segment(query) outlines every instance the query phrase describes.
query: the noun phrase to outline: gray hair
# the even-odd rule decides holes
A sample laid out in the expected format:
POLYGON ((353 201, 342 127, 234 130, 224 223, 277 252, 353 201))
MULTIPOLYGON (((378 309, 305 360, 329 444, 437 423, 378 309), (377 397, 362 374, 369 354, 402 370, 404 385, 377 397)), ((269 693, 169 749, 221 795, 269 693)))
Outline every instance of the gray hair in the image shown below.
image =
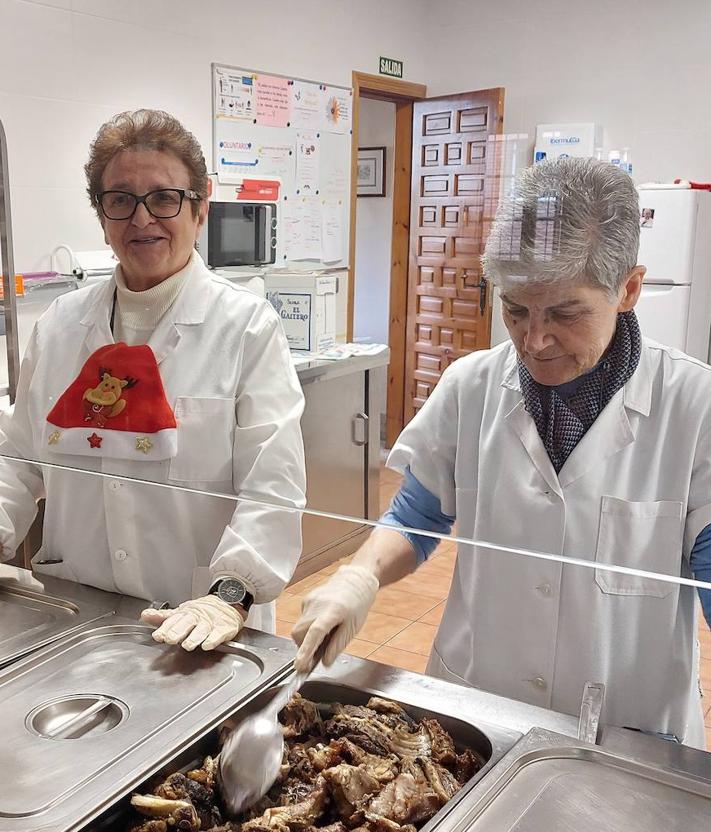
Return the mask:
POLYGON ((537 164, 523 171, 516 181, 512 193, 502 199, 490 232, 482 260, 485 276, 496 284, 525 283, 551 283, 566 279, 602 288, 611 296, 616 296, 625 277, 637 262, 640 227, 638 194, 629 175, 615 166, 589 158, 566 158, 537 164))

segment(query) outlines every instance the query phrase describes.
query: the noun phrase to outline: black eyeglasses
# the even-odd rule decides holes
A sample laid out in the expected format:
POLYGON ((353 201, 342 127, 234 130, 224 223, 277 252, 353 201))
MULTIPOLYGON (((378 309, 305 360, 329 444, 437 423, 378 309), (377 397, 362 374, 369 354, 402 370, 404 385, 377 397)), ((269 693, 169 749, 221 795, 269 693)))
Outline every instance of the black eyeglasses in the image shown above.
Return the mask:
POLYGON ((112 220, 125 220, 131 218, 135 212, 139 204, 143 204, 148 212, 156 219, 168 219, 176 216, 180 213, 184 198, 194 201, 200 201, 201 197, 196 191, 188 189, 168 188, 155 190, 139 196, 132 193, 118 190, 110 190, 99 193, 96 197, 96 201, 105 217, 112 220))

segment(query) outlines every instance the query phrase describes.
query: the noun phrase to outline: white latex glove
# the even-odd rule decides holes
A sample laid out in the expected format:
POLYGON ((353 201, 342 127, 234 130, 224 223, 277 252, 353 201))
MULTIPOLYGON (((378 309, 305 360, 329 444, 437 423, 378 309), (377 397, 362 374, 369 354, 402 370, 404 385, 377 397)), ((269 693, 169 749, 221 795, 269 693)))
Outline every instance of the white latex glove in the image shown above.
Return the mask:
POLYGON ((359 565, 345 565, 340 567, 326 583, 312 590, 303 600, 301 616, 292 631, 292 638, 300 646, 295 661, 296 672, 309 672, 315 664, 318 650, 330 635, 322 660, 324 665, 330 666, 362 627, 379 588, 379 581, 371 571, 359 565))
POLYGON ((190 651, 201 645, 203 650, 207 651, 233 639, 244 625, 244 619, 237 610, 215 595, 209 595, 184 602, 176 608, 167 610, 145 609, 141 614, 141 621, 157 627, 152 636, 155 641, 174 645, 181 643, 183 648, 190 651))
POLYGON ((23 568, 11 566, 7 564, 0 564, 0 584, 7 584, 33 590, 44 591, 44 584, 35 578, 30 570, 23 568))

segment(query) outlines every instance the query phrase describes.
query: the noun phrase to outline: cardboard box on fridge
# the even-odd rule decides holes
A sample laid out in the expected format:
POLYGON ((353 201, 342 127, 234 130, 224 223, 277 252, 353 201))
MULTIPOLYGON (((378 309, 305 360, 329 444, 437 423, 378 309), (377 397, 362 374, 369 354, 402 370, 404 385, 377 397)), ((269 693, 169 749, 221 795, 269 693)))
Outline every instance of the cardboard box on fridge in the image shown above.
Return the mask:
POLYGON ((330 348, 335 344, 336 326, 336 305, 337 279, 335 275, 316 275, 286 273, 266 275, 265 280, 266 296, 280 315, 290 349, 299 351, 318 352, 330 348))

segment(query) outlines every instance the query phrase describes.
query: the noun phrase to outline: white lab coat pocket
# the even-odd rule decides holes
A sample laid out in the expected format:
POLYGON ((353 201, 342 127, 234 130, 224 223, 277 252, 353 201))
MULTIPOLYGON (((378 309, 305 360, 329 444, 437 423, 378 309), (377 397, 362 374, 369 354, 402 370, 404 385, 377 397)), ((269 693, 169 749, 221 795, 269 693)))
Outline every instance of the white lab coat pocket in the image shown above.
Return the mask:
POLYGON ((33 557, 31 561, 33 572, 39 575, 44 575, 60 579, 77 582, 77 578, 73 571, 64 560, 54 560, 52 555, 45 552, 43 548, 41 548, 33 557))
POLYGON ((235 426, 235 404, 232 398, 212 398, 178 397, 175 407, 175 415, 178 426, 178 454, 170 461, 169 476, 170 481, 187 483, 230 482, 232 478, 233 441, 235 426))
MULTIPOLYGON (((680 572, 683 538, 683 504, 679 501, 653 501, 633 502, 603 495, 596 555, 596 562, 678 576, 680 572)), ((595 580, 602 591, 607 594, 664 598, 674 590, 675 584, 644 577, 596 569, 595 580)))

